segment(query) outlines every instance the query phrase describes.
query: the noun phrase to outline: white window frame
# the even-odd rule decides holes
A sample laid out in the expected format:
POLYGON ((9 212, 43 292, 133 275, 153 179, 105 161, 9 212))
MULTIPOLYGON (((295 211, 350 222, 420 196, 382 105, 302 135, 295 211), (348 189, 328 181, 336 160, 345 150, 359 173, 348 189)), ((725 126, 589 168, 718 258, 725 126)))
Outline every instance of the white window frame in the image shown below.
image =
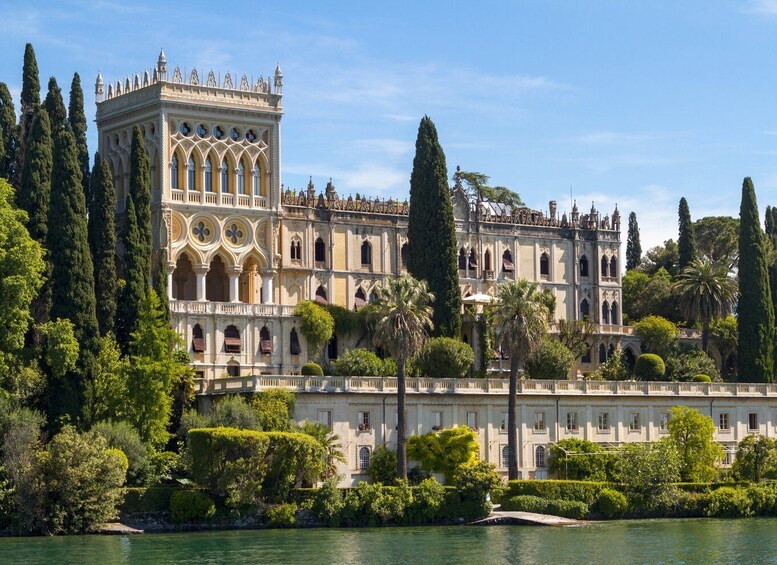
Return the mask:
POLYGON ((534 418, 533 431, 537 433, 543 433, 547 432, 547 426, 545 420, 545 411, 536 411, 534 414, 534 418))
POLYGON ((500 433, 506 433, 508 432, 509 422, 508 412, 503 412, 501 413, 502 419, 500 423, 499 430, 500 433))
POLYGON ((363 445, 359 445, 356 449, 356 469, 363 472, 367 472, 368 469, 371 462, 371 457, 372 449, 368 446, 363 445), (363 463, 362 455, 364 452, 365 449, 367 454, 366 463, 366 467, 363 463))
POLYGON ((534 447, 533 454, 534 464, 535 468, 547 468, 547 448, 543 445, 537 445, 534 447), (541 449, 543 454, 541 462, 538 460, 537 453, 541 449))
POLYGON ((630 415, 629 428, 629 432, 635 433, 636 432, 641 432, 641 416, 640 412, 631 412, 630 415))
POLYGON ((731 432, 731 427, 729 417, 729 412, 721 412, 719 415, 719 421, 718 432, 731 432))
POLYGON ((597 431, 601 433, 609 433, 611 429, 609 421, 609 412, 599 412, 598 414, 597 431))
POLYGON ((443 428, 443 411, 432 411, 430 419, 431 425, 433 430, 438 431, 443 428))
POLYGON ((577 412, 567 412, 567 416, 566 431, 569 433, 579 433, 579 425, 577 416, 577 412))
POLYGON ((332 430, 332 410, 318 410, 318 422, 323 425, 332 430))
POLYGON ((749 412, 748 415, 748 432, 759 432, 760 430, 758 414, 757 412, 749 412), (755 422, 755 426, 753 426, 753 421, 755 422))
POLYGON ((370 411, 359 411, 357 418, 357 426, 359 431, 369 431, 372 429, 371 424, 370 411))
POLYGON ((466 412, 466 421, 467 427, 473 430, 478 430, 477 419, 477 412, 466 412))
POLYGON ((668 433, 668 424, 670 417, 670 412, 663 412, 660 414, 659 433, 668 433))
POLYGON ((502 468, 509 468, 509 445, 503 443, 500 447, 500 464, 502 468))

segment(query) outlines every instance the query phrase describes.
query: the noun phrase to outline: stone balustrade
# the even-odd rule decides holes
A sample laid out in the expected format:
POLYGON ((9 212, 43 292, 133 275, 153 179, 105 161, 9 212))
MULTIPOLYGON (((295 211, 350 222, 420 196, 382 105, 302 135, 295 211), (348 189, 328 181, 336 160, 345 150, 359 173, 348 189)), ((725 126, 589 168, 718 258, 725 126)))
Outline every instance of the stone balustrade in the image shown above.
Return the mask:
POLYGON ((293 316, 295 306, 272 304, 253 304, 224 302, 202 301, 170 300, 170 304, 171 312, 175 314, 206 314, 239 315, 263 317, 272 317, 276 316, 287 317, 293 316))

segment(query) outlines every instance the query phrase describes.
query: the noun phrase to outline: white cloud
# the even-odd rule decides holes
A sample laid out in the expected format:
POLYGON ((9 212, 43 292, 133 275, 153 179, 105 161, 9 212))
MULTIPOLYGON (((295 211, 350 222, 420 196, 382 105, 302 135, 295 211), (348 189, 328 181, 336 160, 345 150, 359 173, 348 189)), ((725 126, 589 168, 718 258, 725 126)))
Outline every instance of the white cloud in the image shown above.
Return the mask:
POLYGON ((745 10, 746 12, 753 13, 771 15, 777 15, 777 0, 751 0, 745 10))

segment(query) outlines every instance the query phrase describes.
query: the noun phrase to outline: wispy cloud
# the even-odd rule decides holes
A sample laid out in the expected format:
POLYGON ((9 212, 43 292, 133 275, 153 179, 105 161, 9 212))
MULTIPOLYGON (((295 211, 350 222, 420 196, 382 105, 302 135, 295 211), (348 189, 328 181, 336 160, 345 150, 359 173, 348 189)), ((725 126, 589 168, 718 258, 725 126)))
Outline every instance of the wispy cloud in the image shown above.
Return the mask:
POLYGON ((637 133, 630 133, 610 131, 595 131, 571 137, 565 141, 587 145, 630 145, 659 140, 674 136, 677 134, 637 133))
POLYGON ((751 0, 745 8, 745 11, 749 13, 753 13, 771 15, 777 15, 777 0, 751 0))

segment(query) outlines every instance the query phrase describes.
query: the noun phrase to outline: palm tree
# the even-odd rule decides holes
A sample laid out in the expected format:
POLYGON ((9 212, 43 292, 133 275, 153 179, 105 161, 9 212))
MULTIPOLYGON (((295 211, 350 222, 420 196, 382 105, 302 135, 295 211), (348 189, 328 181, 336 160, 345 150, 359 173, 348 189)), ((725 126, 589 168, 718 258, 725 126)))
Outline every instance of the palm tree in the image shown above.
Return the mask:
POLYGON ((406 433, 406 419, 405 398, 406 394, 405 371, 406 362, 423 344, 427 336, 427 331, 433 328, 431 303, 435 298, 428 290, 427 283, 406 275, 399 278, 390 280, 383 286, 378 287, 376 292, 377 298, 375 303, 373 340, 376 345, 388 351, 397 363, 397 408, 398 414, 397 437, 397 474, 400 479, 407 478, 406 433))
POLYGON ((516 415, 518 373, 523 369, 526 360, 538 350, 542 337, 547 333, 552 310, 552 296, 549 291, 541 289, 539 283, 521 280, 499 284, 497 300, 493 304, 493 317, 496 334, 503 347, 507 349, 511 357, 508 404, 508 449, 509 455, 508 476, 511 481, 518 478, 517 420, 516 415))
POLYGON ((342 445, 340 442, 340 436, 332 432, 329 427, 321 423, 317 422, 306 421, 300 426, 299 431, 314 438, 322 447, 324 451, 324 462, 322 478, 327 479, 336 475, 337 469, 336 465, 338 462, 347 463, 342 450, 342 445))
POLYGON ((704 259, 698 259, 690 263, 678 276, 673 286, 680 296, 680 307, 683 314, 689 322, 700 320, 702 324, 702 349, 707 353, 708 349, 710 330, 710 323, 715 319, 724 317, 731 313, 736 300, 738 289, 735 280, 729 276, 729 269, 725 264, 704 259))

